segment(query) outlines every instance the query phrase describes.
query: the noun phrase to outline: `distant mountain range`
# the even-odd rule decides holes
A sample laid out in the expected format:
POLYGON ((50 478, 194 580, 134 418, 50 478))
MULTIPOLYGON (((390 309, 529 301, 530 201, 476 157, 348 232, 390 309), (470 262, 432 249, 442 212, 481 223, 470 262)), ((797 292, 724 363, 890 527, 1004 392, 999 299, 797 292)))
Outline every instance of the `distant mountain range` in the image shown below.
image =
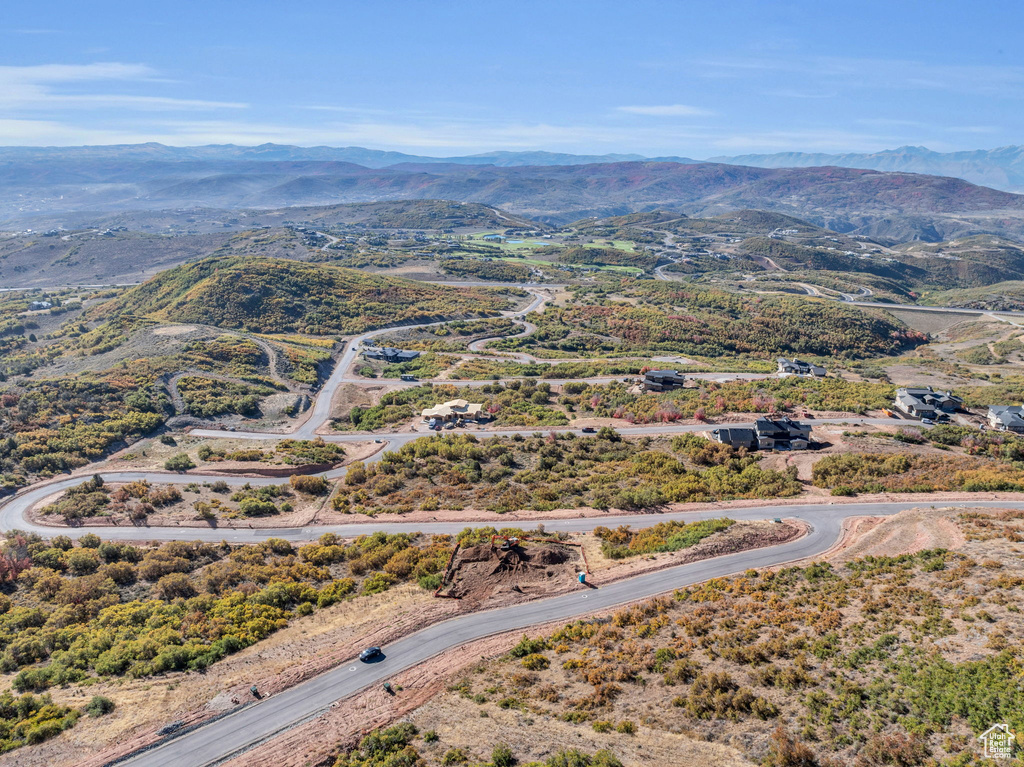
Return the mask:
POLYGON ((68 147, 0 147, 0 163, 55 160, 86 161, 90 160, 141 161, 206 161, 345 162, 376 169, 405 163, 428 164, 493 165, 499 167, 573 165, 646 160, 652 159, 691 164, 699 161, 683 157, 648 158, 638 154, 581 155, 540 151, 498 151, 457 157, 434 157, 356 147, 302 147, 267 143, 259 146, 217 145, 176 147, 155 143, 68 147))
POLYGON ((956 178, 831 167, 769 169, 726 164, 638 161, 559 165, 507 166, 404 162, 384 168, 370 168, 349 162, 316 160, 167 159, 157 144, 154 157, 140 158, 135 146, 125 158, 104 147, 107 156, 55 156, 20 159, 0 158, 0 223, 15 229, 18 221, 40 220, 61 224, 60 213, 106 213, 128 210, 178 210, 193 208, 268 208, 393 200, 447 200, 482 203, 557 225, 590 216, 608 216, 662 208, 693 215, 713 215, 746 208, 789 214, 836 231, 902 241, 915 239, 936 241, 986 232, 1024 240, 1024 197, 983 187, 956 178))
MULTIPOLYGON (((0 163, 55 160, 161 161, 166 162, 206 161, 343 162, 376 169, 402 164, 492 165, 499 167, 572 165, 641 161, 656 161, 695 164, 703 161, 677 156, 651 157, 635 154, 582 155, 537 151, 499 151, 455 157, 434 157, 355 147, 302 147, 274 144, 254 146, 220 145, 173 147, 155 143, 146 144, 73 147, 0 147, 0 163)), ((1009 146, 995 149, 940 153, 923 147, 906 146, 878 152, 832 154, 793 152, 714 157, 704 162, 771 168, 830 166, 896 172, 907 172, 954 177, 1005 191, 1024 192, 1024 146, 1009 146)))
POLYGON ((715 157, 707 161, 767 168, 819 167, 828 166, 899 172, 909 172, 954 177, 1005 191, 1024 192, 1024 146, 1010 146, 987 150, 975 150, 945 153, 935 152, 924 147, 905 146, 897 149, 870 153, 825 154, 794 152, 715 157))

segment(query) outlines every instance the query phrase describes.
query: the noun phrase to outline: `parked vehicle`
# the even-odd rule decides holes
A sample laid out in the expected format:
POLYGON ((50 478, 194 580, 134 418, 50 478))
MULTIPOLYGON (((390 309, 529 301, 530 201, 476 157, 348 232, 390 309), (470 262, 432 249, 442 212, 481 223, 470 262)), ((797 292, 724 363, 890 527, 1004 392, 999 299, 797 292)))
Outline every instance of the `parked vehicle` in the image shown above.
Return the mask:
POLYGON ((382 651, 380 647, 370 647, 363 650, 359 655, 359 659, 364 662, 367 662, 376 658, 382 655, 382 651))
POLYGON ((584 433, 596 433, 596 428, 592 427, 583 427, 581 431, 584 433))
POLYGON ((935 421, 933 419, 929 418, 922 418, 920 422, 924 425, 935 425, 935 421))

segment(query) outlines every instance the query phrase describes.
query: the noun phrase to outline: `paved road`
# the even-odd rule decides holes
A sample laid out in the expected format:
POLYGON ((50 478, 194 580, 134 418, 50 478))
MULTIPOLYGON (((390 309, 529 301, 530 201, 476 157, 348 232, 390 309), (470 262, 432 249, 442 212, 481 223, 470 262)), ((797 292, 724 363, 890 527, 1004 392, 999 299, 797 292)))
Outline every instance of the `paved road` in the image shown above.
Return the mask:
MULTIPOLYGON (((387 657, 377 663, 349 662, 281 693, 245 707, 232 714, 122 762, 133 767, 201 767, 214 764, 318 715, 333 703, 445 651, 492 634, 521 629, 551 621, 561 621, 666 592, 713 578, 818 555, 830 547, 839 537, 843 518, 857 514, 890 515, 916 505, 912 503, 887 504, 801 505, 680 514, 573 519, 545 522, 548 530, 585 530, 599 524, 610 525, 683 518, 690 520, 726 516, 744 520, 780 516, 801 518, 811 524, 810 534, 794 542, 773 547, 735 554, 633 577, 595 589, 584 587, 562 596, 464 616, 441 622, 383 648, 387 657)), ((1024 508, 1024 502, 973 502, 948 505, 1024 508)), ((423 532, 454 532, 457 524, 417 525, 423 532)), ((385 529, 389 526, 367 525, 367 529, 385 529)))
MULTIPOLYGON (((349 376, 349 371, 366 340, 406 328, 423 328, 439 326, 447 323, 447 321, 436 322, 414 325, 382 328, 362 334, 349 341, 345 351, 319 393, 312 408, 307 412, 305 420, 287 434, 298 439, 312 439, 318 429, 329 420, 334 397, 339 387, 346 383, 371 383, 366 379, 349 376)), ((546 300, 545 295, 534 290, 529 290, 535 299, 522 310, 502 313, 511 318, 519 318, 543 306, 546 300)), ((264 438, 273 438, 275 434, 266 434, 264 438)), ((375 379, 372 383, 381 383, 380 379, 375 379)))
MULTIPOLYGON (((330 530, 356 536, 368 530, 385 529, 379 525, 345 525, 336 527, 238 529, 211 527, 160 527, 138 526, 110 527, 54 527, 30 522, 25 516, 26 512, 46 497, 87 481, 88 475, 35 485, 0 503, 0 530, 20 530, 49 536, 57 532, 76 538, 91 532, 101 532, 104 538, 115 540, 192 540, 244 542, 254 542, 270 537, 282 537, 293 540, 310 540, 330 530)), ((117 483, 144 480, 154 483, 175 484, 222 481, 235 487, 248 483, 254 486, 280 484, 281 478, 256 478, 197 473, 173 473, 149 471, 132 471, 110 472, 97 472, 106 482, 117 483)), ((714 427, 706 424, 669 424, 615 429, 623 436, 681 434, 703 431, 714 427)), ((382 450, 365 460, 369 462, 380 460, 383 454, 431 433, 414 432, 380 436, 383 441, 382 450)), ((550 432, 583 434, 582 429, 519 429, 515 430, 471 430, 467 432, 481 437, 519 434, 524 436, 550 432)), ((210 430, 196 430, 191 433, 200 436, 227 436, 243 439, 267 439, 269 435, 262 432, 221 432, 210 430)), ((892 418, 841 418, 837 419, 820 419, 815 423, 892 424, 892 418)), ((367 442, 367 435, 338 434, 326 437, 327 442, 367 442)), ((348 469, 342 467, 320 474, 329 479, 342 478, 348 469)), ((753 423, 730 423, 729 427, 752 428, 753 423)), ((466 525, 456 526, 456 532, 466 525)), ((455 430, 451 434, 468 430, 455 430)))
POLYGON ((1024 317, 1024 312, 1016 311, 1000 311, 949 307, 896 304, 877 302, 855 301, 844 301, 855 306, 892 310, 911 311, 973 315, 993 314, 1020 317, 1024 317))

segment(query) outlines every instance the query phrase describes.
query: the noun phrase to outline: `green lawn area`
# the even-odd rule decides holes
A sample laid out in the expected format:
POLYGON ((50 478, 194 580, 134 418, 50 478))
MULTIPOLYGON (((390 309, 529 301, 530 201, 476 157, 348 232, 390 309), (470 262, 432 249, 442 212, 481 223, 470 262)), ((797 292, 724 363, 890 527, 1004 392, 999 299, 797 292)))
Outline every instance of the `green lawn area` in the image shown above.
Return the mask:
POLYGON ((521 242, 508 242, 508 240, 500 242, 486 241, 483 239, 485 235, 496 233, 484 232, 470 235, 468 239, 473 242, 494 246, 506 251, 510 251, 533 250, 544 247, 561 247, 563 243, 553 240, 544 240, 534 237, 522 237, 516 236, 509 238, 513 240, 521 240, 521 242))
POLYGON ((615 240, 594 241, 594 245, 605 245, 628 252, 634 252, 636 248, 634 243, 630 241, 615 240))

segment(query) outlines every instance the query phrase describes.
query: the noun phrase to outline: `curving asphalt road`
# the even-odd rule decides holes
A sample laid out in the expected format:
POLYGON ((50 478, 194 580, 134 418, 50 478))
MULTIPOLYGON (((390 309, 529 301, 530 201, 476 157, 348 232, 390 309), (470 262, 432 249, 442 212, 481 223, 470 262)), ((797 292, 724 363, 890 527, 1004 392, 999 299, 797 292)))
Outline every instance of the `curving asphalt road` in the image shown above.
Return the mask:
MULTIPOLYGON (((133 767, 207 767, 221 762, 325 711, 335 702, 443 652, 480 638, 549 622, 565 620, 670 591, 711 578, 734 574, 749 568, 768 567, 821 554, 838 539, 843 518, 855 515, 890 515, 921 504, 893 503, 885 504, 801 505, 659 515, 608 517, 544 521, 548 530, 578 531, 591 529, 598 524, 611 525, 684 518, 690 520, 726 516, 741 520, 779 516, 800 518, 812 526, 808 535, 787 544, 724 556, 625 579, 594 590, 581 585, 576 591, 557 597, 454 618, 434 625, 385 647, 385 658, 377 663, 349 662, 279 694, 245 706, 231 714, 122 762, 133 767)), ((946 505, 968 507, 1024 508, 1024 502, 971 502, 946 505)), ((424 532, 455 532, 460 525, 451 522, 417 526, 424 532)), ((401 525, 365 525, 367 529, 387 529, 401 525)))
MULTIPOLYGON (((416 325, 382 328, 362 334, 349 341, 345 351, 319 393, 312 408, 308 411, 305 421, 290 432, 290 436, 300 439, 312 439, 318 429, 329 420, 334 397, 339 386, 345 383, 367 383, 367 379, 350 377, 349 370, 366 341, 377 336, 391 333, 403 328, 423 328, 443 325, 448 321, 441 321, 416 325)), ((535 298, 528 306, 521 310, 501 313, 510 318, 520 318, 544 305, 547 297, 533 289, 526 288, 535 298)))
MULTIPOLYGON (((38 484, 24 490, 0 503, 0 531, 18 530, 49 536, 58 533, 74 538, 99 530, 105 538, 113 540, 189 540, 253 542, 279 536, 290 540, 311 540, 328 530, 353 536, 374 530, 391 528, 380 524, 275 528, 153 527, 142 525, 117 526, 100 528, 53 526, 35 523, 26 518, 27 511, 47 497, 85 482, 93 475, 89 474, 38 484)), ((154 483, 182 485, 197 482, 223 481, 232 486, 280 484, 281 478, 233 476, 197 473, 174 473, 154 471, 99 471, 99 475, 107 482, 116 483, 145 480, 154 483)), ((616 429, 619 434, 626 436, 679 434, 703 431, 710 427, 705 424, 670 424, 616 429)), ((379 452, 367 458, 366 462, 379 461, 383 454, 419 438, 437 433, 410 432, 382 436, 383 446, 379 452)), ((479 436, 505 436, 555 432, 583 435, 582 429, 561 429, 474 430, 467 432, 479 436)), ((192 435, 207 437, 229 436, 240 439, 267 439, 274 436, 263 432, 222 432, 214 430, 193 430, 192 435)), ((836 418, 820 419, 816 423, 890 424, 893 420, 885 418, 836 418)), ((366 442, 367 435, 340 434, 324 437, 328 442, 366 442)), ((345 476, 348 467, 340 467, 317 475, 331 480, 345 476)), ((753 423, 730 423, 729 427, 752 428, 753 423)), ((409 528, 403 523, 398 523, 393 529, 409 528)), ((461 524, 453 527, 456 533, 467 525, 461 524)), ((636 515, 622 518, 639 519, 636 515)), ((662 519, 665 515, 651 515, 662 519)))

